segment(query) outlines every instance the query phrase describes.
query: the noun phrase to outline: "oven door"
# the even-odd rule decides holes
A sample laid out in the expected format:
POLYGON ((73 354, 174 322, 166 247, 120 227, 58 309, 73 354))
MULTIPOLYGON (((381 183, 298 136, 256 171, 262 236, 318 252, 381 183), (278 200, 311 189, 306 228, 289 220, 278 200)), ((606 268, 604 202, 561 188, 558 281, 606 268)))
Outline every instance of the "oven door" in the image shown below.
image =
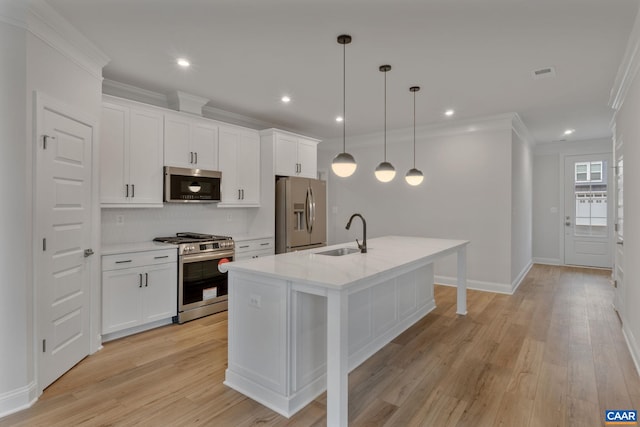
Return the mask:
POLYGON ((221 273, 218 269, 218 264, 233 261, 234 251, 228 251, 222 252, 187 255, 180 256, 179 271, 179 295, 178 307, 180 312, 218 302, 227 299, 227 273, 221 273))

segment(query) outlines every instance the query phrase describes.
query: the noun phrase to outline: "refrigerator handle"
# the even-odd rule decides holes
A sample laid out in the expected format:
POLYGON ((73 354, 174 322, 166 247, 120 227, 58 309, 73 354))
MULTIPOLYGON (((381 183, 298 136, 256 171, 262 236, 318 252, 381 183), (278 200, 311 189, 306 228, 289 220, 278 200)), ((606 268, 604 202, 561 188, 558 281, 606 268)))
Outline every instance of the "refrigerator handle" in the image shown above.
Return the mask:
POLYGON ((310 197, 311 197, 310 193, 310 189, 308 188, 306 192, 305 207, 305 215, 306 229, 309 234, 311 231, 311 214, 310 209, 311 211, 310 197))
POLYGON ((310 200, 311 222, 310 226, 309 233, 313 233, 313 227, 315 226, 316 212, 315 196, 313 192, 313 190, 310 186, 309 190, 310 194, 310 200))

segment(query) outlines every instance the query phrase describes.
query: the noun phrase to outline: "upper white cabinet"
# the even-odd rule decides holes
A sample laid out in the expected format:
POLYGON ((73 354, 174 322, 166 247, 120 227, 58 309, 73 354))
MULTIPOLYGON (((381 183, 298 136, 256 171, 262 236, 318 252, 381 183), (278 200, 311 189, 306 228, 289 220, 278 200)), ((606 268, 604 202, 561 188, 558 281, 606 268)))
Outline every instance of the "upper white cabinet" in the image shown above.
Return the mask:
POLYGON ((294 176, 313 178, 317 178, 317 145, 319 141, 309 138, 286 132, 275 130, 269 130, 273 133, 275 150, 274 154, 275 168, 275 175, 294 176))
POLYGON ((174 166, 194 169, 219 170, 218 157, 218 127, 216 123, 206 119, 195 117, 190 117, 180 114, 165 113, 164 124, 164 164, 168 166, 174 166))
POLYGON ((221 207, 260 207, 260 138, 258 132, 253 130, 234 126, 227 126, 219 125, 219 163, 222 174, 221 185, 221 202, 217 205, 221 207))
POLYGON ((160 110, 116 98, 105 96, 102 109, 100 148, 100 199, 102 207, 161 207, 163 199, 163 114, 160 110))

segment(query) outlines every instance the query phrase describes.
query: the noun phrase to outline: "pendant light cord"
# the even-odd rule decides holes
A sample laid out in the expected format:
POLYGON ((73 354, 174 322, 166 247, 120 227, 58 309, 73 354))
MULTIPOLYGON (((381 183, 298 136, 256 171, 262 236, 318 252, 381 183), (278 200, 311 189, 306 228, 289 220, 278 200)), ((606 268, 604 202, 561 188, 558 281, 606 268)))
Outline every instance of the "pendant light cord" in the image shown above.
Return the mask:
POLYGON ((413 108, 413 160, 413 167, 415 170, 416 156, 416 124, 415 126, 416 120, 416 93, 414 90, 413 95, 414 93, 413 108))
POLYGON ((386 163, 387 157, 386 159, 387 148, 386 150, 387 138, 387 71, 385 71, 384 74, 384 160, 386 163))
POLYGON ((343 44, 343 117, 343 152, 346 152, 346 44, 343 44))

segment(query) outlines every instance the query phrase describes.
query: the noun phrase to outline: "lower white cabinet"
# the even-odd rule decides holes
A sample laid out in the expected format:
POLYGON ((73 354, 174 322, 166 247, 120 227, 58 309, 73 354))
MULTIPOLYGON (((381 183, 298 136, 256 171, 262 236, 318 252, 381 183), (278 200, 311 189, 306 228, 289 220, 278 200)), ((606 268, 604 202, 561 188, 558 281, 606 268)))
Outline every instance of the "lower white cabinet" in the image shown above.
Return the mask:
MULTIPOLYGON (((126 253, 103 256, 102 289, 102 335, 128 330, 131 334, 146 329, 140 326, 148 325, 161 320, 167 320, 167 324, 177 313, 177 249, 166 249, 162 250, 126 253)), ((130 333, 122 333, 118 336, 128 335, 130 333)))
POLYGON ((247 240, 239 239, 235 239, 235 255, 234 259, 238 261, 240 260, 256 258, 263 256, 272 255, 274 254, 274 238, 260 238, 258 239, 251 239, 247 240))

